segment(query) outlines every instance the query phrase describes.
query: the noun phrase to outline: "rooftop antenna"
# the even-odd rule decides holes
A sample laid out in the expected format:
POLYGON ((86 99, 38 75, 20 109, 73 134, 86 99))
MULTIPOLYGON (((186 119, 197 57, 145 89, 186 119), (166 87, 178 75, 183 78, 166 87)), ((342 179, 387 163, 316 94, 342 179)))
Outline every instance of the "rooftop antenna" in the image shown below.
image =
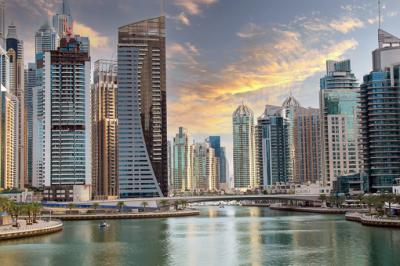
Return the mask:
POLYGON ((163 6, 165 6, 164 1, 165 0, 160 0, 160 8, 161 16, 164 16, 164 12, 165 14, 164 9, 165 7, 163 6))
POLYGON ((378 7, 379 21, 378 20, 379 25, 378 29, 380 30, 381 28, 381 2, 382 1, 378 0, 378 7))

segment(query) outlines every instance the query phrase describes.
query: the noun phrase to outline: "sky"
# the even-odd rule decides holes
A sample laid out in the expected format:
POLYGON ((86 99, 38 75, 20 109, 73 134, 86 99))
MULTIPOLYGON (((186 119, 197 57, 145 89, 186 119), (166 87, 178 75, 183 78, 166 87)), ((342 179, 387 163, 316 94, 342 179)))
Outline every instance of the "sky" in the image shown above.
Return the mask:
MULTIPOLYGON (((222 145, 227 148, 228 159, 232 163, 232 114, 236 107, 243 102, 253 110, 256 118, 262 114, 265 104, 280 105, 291 92, 303 107, 318 107, 319 79, 325 74, 325 60, 351 59, 353 71, 359 80, 371 70, 371 53, 377 46, 378 12, 377 0, 163 0, 131 0, 69 0, 72 15, 74 19, 74 33, 90 37, 92 62, 101 59, 115 59, 117 30, 120 26, 160 15, 162 9, 167 19, 167 63, 168 135, 171 140, 181 126, 187 128, 193 140, 200 141, 211 135, 221 135, 222 145)), ((61 0, 6 0, 6 21, 16 24, 19 37, 25 44, 25 63, 32 62, 34 57, 34 33, 59 7, 61 0)), ((400 36, 400 0, 382 0, 382 29, 400 36)))

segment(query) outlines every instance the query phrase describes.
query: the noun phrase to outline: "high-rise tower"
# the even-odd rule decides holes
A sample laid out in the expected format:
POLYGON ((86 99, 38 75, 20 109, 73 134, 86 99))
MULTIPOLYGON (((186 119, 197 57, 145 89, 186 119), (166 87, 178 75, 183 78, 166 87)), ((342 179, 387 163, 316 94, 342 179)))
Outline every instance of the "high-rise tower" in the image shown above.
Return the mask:
POLYGON ((61 199, 64 197, 57 198, 57 193, 62 190, 68 192, 76 185, 91 185, 92 178, 91 171, 91 140, 90 79, 91 65, 88 53, 80 49, 81 43, 71 36, 60 40, 60 47, 54 51, 46 52, 44 58, 44 122, 45 156, 44 160, 45 186, 51 189, 47 191, 46 198, 61 199))
POLYGON ((253 111, 248 106, 241 104, 234 112, 232 117, 233 119, 233 149, 234 183, 234 188, 239 189, 251 189, 259 186, 258 185, 256 180, 255 163, 255 139, 254 116, 253 111))
POLYGON ((56 31, 57 32, 59 37, 62 38, 67 36, 67 34, 72 32, 73 22, 69 5, 68 0, 62 0, 61 6, 57 12, 53 17, 53 27, 56 31))
POLYGON ((361 141, 363 169, 369 174, 369 187, 372 192, 383 191, 387 191, 392 192, 391 188, 396 178, 400 177, 400 85, 400 38, 397 37, 379 28, 378 33, 379 48, 373 51, 373 70, 369 74, 364 76, 360 91, 360 103, 361 141))
POLYGON ((333 181, 335 181, 337 176, 345 175, 359 172, 359 151, 358 147, 359 133, 357 117, 357 106, 359 92, 358 85, 355 75, 351 72, 350 60, 340 61, 341 62, 329 61, 326 62, 327 68, 327 73, 320 81, 320 100, 322 147, 322 173, 324 184, 333 187, 333 181))
POLYGON ((17 187, 22 188, 28 183, 27 174, 27 141, 26 120, 25 109, 24 72, 24 60, 23 41, 18 39, 16 25, 10 24, 8 29, 8 33, 6 41, 6 49, 10 62, 10 85, 9 89, 10 93, 16 96, 18 100, 17 111, 18 115, 17 136, 17 145, 18 149, 17 154, 17 164, 18 164, 16 172, 17 178, 17 187))
POLYGON ((93 185, 93 193, 95 197, 110 196, 118 196, 119 192, 118 175, 117 127, 118 123, 116 112, 117 75, 117 62, 109 60, 99 60, 95 62, 94 77, 94 84, 92 88, 92 151, 93 169, 92 173, 93 185))
POLYGON ((191 171, 192 172, 191 166, 190 146, 189 139, 189 135, 186 129, 179 127, 179 131, 175 136, 173 140, 173 164, 172 169, 173 173, 172 184, 172 189, 177 191, 181 191, 190 190, 192 187, 191 171))
POLYGON ((119 169, 120 197, 149 197, 167 195, 168 189, 167 133, 166 86, 165 24, 165 17, 157 17, 120 27, 118 35, 118 91, 117 110, 119 122, 118 133, 119 169))

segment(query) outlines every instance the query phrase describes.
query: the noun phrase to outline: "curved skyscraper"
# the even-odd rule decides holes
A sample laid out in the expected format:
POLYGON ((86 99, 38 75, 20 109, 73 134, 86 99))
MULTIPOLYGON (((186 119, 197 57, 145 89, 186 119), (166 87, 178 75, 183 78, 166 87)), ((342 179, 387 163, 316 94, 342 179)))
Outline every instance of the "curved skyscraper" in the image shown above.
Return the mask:
POLYGON ((118 131, 120 197, 150 197, 167 195, 168 189, 167 133, 166 95, 165 36, 165 17, 157 17, 120 27, 118 34, 118 87, 117 110, 119 123, 118 131))

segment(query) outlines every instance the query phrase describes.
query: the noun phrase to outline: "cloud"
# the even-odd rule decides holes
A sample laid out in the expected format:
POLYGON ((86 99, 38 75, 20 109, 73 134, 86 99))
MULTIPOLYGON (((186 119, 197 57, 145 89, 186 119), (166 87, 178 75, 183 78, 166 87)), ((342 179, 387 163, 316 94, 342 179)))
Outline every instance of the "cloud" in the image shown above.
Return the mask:
POLYGON ((260 26, 253 23, 248 23, 244 28, 243 26, 242 30, 236 33, 237 36, 244 39, 248 38, 252 38, 265 35, 266 31, 260 26))
POLYGON ((175 0, 175 5, 182 7, 185 11, 192 15, 198 15, 202 13, 201 5, 211 5, 216 3, 218 1, 216 0, 175 0))
POLYGON ((90 27, 82 23, 75 21, 73 23, 73 30, 74 34, 78 34, 82 36, 89 37, 90 41, 91 47, 96 48, 108 48, 109 44, 109 37, 102 35, 98 32, 90 27))
MULTIPOLYGON (((355 48, 359 44, 353 39, 338 41, 334 43, 321 43, 320 48, 312 47, 303 33, 275 28, 267 33, 268 40, 254 44, 250 42, 245 49, 239 51, 240 56, 234 61, 226 65, 218 71, 203 66, 203 72, 197 72, 196 79, 189 75, 182 75, 184 80, 172 81, 173 90, 173 100, 169 104, 169 125, 171 129, 183 126, 198 134, 226 134, 231 132, 231 116, 238 103, 244 100, 248 101, 258 117, 261 113, 265 104, 280 104, 291 87, 297 87, 308 78, 324 71, 326 60, 330 59, 335 60, 342 59, 344 54, 355 48)), ((176 53, 187 55, 190 50, 187 45, 177 45, 172 48, 176 53)), ((177 71, 188 73, 184 65, 176 65, 177 71)), ((197 60, 196 64, 201 65, 197 60)))
POLYGON ((337 18, 328 22, 318 17, 315 17, 311 19, 298 19, 297 22, 300 22, 299 26, 303 26, 306 30, 313 31, 326 31, 324 32, 332 31, 336 31, 344 34, 349 32, 355 29, 364 27, 364 22, 358 18, 354 17, 349 17, 345 16, 340 18, 337 18))
POLYGON ((342 20, 338 21, 333 21, 328 25, 333 29, 343 33, 348 33, 348 32, 357 28, 361 28, 365 25, 364 24, 360 19, 356 18, 347 17, 342 20))
POLYGON ((200 15, 203 13, 202 6, 205 5, 211 5, 217 3, 218 0, 174 0, 174 4, 179 7, 180 7, 184 10, 178 14, 174 16, 170 16, 168 17, 186 26, 190 26, 192 24, 188 15, 200 15))

